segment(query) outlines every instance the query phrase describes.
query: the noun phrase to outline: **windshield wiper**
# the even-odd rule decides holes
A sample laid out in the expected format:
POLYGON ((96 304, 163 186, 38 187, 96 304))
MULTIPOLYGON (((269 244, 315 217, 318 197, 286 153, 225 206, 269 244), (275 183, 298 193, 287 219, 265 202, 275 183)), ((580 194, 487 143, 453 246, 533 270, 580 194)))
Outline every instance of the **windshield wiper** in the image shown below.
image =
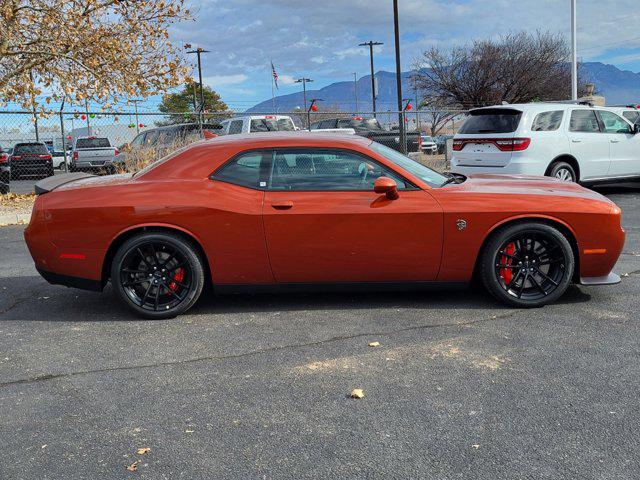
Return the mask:
POLYGON ((466 176, 459 174, 447 173, 443 174, 449 177, 439 186, 442 187, 452 183, 456 183, 457 184, 462 183, 466 180, 466 176))

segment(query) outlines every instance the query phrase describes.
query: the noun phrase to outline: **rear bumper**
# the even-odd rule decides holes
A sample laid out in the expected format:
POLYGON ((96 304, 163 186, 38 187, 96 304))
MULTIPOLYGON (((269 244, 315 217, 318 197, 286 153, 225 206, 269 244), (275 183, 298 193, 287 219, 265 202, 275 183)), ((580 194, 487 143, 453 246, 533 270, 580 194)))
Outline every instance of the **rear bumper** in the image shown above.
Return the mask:
POLYGON ((47 271, 37 268, 37 270, 40 274, 48 283, 56 285, 63 285, 69 287, 77 288, 85 290, 101 292, 104 289, 101 281, 59 274, 47 271))
POLYGON ((543 162, 538 158, 533 158, 530 156, 520 155, 515 151, 506 165, 502 166, 490 166, 482 165, 480 161, 478 165, 470 165, 468 159, 461 159, 454 154, 451 160, 451 171, 455 173, 459 173, 467 175, 479 173, 500 174, 514 174, 523 175, 544 176, 548 163, 543 162), (464 162, 464 166, 459 164, 464 162))
POLYGON ((580 284, 587 286, 610 285, 617 284, 621 282, 620 276, 612 272, 605 276, 595 277, 580 277, 580 284))

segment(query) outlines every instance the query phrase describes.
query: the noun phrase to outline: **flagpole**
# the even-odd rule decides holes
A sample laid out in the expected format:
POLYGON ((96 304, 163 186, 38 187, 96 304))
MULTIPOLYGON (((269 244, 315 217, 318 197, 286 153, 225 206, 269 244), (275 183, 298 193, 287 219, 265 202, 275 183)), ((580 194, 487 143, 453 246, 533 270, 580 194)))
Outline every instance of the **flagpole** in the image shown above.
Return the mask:
POLYGON ((275 93, 274 86, 275 80, 273 76, 273 63, 271 59, 270 64, 271 69, 270 74, 271 80, 272 100, 272 107, 273 113, 278 113, 276 112, 275 101, 275 93))

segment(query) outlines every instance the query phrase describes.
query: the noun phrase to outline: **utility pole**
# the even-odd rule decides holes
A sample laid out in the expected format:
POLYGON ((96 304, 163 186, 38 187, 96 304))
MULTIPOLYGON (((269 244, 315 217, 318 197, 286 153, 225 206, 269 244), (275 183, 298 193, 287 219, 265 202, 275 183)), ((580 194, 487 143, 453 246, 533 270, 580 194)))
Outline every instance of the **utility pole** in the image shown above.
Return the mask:
POLYGON ((198 117, 200 126, 200 132, 202 136, 202 129, 204 104, 203 85, 202 76, 201 55, 204 53, 208 53, 210 52, 199 47, 193 50, 188 51, 189 54, 195 53, 197 56, 197 62, 199 82, 199 88, 200 104, 198 109, 199 113, 198 117))
POLYGON ((403 99, 402 94, 401 72, 400 49, 398 10, 398 0, 393 0, 394 26, 395 49, 396 71, 397 93, 398 118, 399 120, 399 134, 402 153, 407 153, 406 130, 404 123, 403 99))
POLYGON ((571 53, 572 57, 571 64, 571 79, 572 83, 571 87, 572 95, 572 100, 576 101, 578 99, 577 84, 577 25, 576 6, 577 0, 571 0, 571 53))
POLYGON ((420 120, 419 113, 418 111, 420 106, 418 102, 418 83, 417 78, 415 75, 413 78, 414 82, 415 98, 416 122, 416 130, 420 135, 420 120))
POLYGON ((295 83, 302 83, 303 87, 303 91, 304 109, 307 110, 307 106, 306 87, 306 83, 311 82, 313 82, 313 80, 309 78, 303 77, 296 80, 295 79, 295 83))
POLYGON ((89 115, 88 102, 89 101, 85 100, 85 113, 87 128, 87 136, 91 136, 91 129, 89 115))
POLYGON ((358 86, 357 81, 357 73, 355 72, 353 73, 354 81, 354 88, 355 108, 355 112, 357 115, 358 111, 358 94, 357 90, 358 86))
POLYGON ((372 99, 373 115, 376 116, 376 89, 374 72, 374 68, 373 47, 379 45, 383 45, 383 42, 367 41, 369 42, 364 42, 359 44, 359 46, 368 46, 370 54, 370 69, 371 79, 372 99))
POLYGON ((139 127, 138 107, 138 102, 142 101, 140 100, 142 99, 131 99, 130 101, 134 104, 135 114, 136 133, 138 134, 140 130, 139 127))

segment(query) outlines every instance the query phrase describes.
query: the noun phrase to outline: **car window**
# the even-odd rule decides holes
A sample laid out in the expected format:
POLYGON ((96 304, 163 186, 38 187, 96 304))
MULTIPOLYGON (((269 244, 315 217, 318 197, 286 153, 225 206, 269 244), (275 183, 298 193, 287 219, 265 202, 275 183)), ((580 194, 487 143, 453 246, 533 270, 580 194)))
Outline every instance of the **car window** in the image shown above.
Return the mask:
POLYGON ((635 123, 640 115, 640 112, 639 112, 635 110, 631 110, 627 111, 624 111, 622 114, 623 116, 633 123, 635 123))
POLYGON ((268 186, 272 190, 340 191, 347 190, 372 190, 376 179, 383 176, 394 179, 398 185, 399 190, 407 188, 405 181, 398 175, 369 158, 355 153, 338 150, 294 149, 296 150, 282 150, 276 151, 272 163, 271 173, 268 186))
POLYGON ((49 154, 47 147, 41 143, 23 143, 19 144, 16 144, 13 150, 13 154, 16 155, 32 154, 43 155, 49 154))
POLYGON ((156 145, 157 144, 157 140, 160 133, 159 130, 150 130, 152 131, 148 131, 145 137, 144 141, 144 145, 147 147, 152 147, 156 145))
POLYGON ((243 120, 235 120, 230 122, 228 134, 238 134, 242 133, 243 120))
POLYGON ((464 134, 504 133, 510 133, 515 131, 519 124, 522 114, 522 112, 516 110, 504 108, 497 108, 493 109, 484 109, 471 111, 470 115, 457 133, 464 134))
POLYGON ((80 149, 101 148, 105 148, 111 146, 110 142, 108 138, 79 138, 76 143, 76 148, 80 149))
POLYGON ((558 129, 562 121, 563 115, 563 111, 561 110, 554 111, 542 112, 536 115, 533 121, 531 128, 532 131, 554 131, 558 129))
POLYGON ((257 189, 263 187, 259 184, 260 178, 260 169, 263 158, 267 161, 271 158, 272 151, 253 151, 239 156, 229 162, 215 172, 212 178, 218 180, 245 187, 257 189))
POLYGON ((599 124, 594 110, 590 110, 582 109, 580 110, 573 110, 571 113, 569 130, 575 132, 600 132, 599 124))
POLYGON ((146 134, 147 133, 142 133, 138 135, 130 142, 131 147, 136 148, 138 148, 142 146, 144 142, 144 138, 146 134))
POLYGON ((605 133, 620 133, 625 134, 632 133, 632 129, 631 125, 619 116, 613 113, 608 111, 600 110, 599 113, 601 118, 604 125, 604 129, 605 133))

